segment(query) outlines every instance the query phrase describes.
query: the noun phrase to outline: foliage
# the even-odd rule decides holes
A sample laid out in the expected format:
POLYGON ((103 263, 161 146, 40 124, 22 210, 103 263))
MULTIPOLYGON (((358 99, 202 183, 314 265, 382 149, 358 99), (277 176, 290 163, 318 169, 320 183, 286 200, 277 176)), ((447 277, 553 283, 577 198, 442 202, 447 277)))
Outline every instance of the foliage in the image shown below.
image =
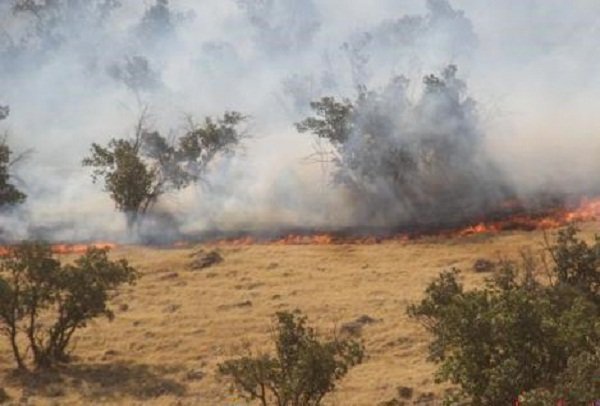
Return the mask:
MULTIPOLYGON (((9 171, 11 166, 14 162, 11 159, 12 152, 4 139, 0 139, 0 209, 17 204, 22 203, 27 196, 17 188, 11 181, 11 176, 9 171)), ((10 111, 8 106, 0 106, 0 120, 4 119, 8 116, 10 111)))
POLYGON ((8 116, 10 111, 9 106, 1 106, 0 104, 0 121, 6 119, 8 116))
POLYGON ((529 392, 523 394, 520 398, 522 404, 530 406, 541 406, 555 403, 558 399, 562 399, 568 404, 577 404, 584 405, 593 400, 597 399, 600 393, 600 349, 596 348, 595 352, 583 352, 577 356, 569 358, 567 367, 556 377, 556 385, 552 388, 535 389, 529 392))
POLYGON ((238 130, 238 125, 246 119, 238 112, 226 112, 221 119, 206 118, 203 124, 199 125, 190 120, 188 131, 175 142, 171 143, 157 131, 146 129, 144 115, 139 119, 134 139, 112 139, 107 146, 92 144, 91 155, 83 160, 83 165, 93 167, 92 178, 94 182, 103 181, 105 190, 109 193, 118 210, 126 213, 129 227, 135 224, 139 215, 145 213, 157 200, 163 194, 184 188, 194 181, 199 180, 209 164, 219 155, 231 153, 244 134, 238 130))
POLYGON ((449 381, 460 386, 461 392, 459 397, 475 405, 508 405, 524 393, 560 394, 570 399, 592 399, 584 388, 590 388, 599 383, 597 369, 591 368, 600 345, 600 309, 595 281, 600 271, 600 254, 598 239, 592 247, 576 237, 576 229, 570 227, 560 231, 556 243, 547 246, 555 263, 546 270, 550 276, 550 283, 541 283, 536 277, 542 262, 536 261, 529 255, 524 255, 521 265, 511 262, 504 262, 495 277, 488 281, 485 289, 465 291, 457 278, 459 271, 444 272, 426 290, 424 300, 408 308, 408 314, 419 320, 433 336, 429 349, 429 359, 441 365, 436 375, 439 381, 449 381))
POLYGON ((276 334, 274 338, 276 350, 275 356, 266 354, 255 356, 250 355, 237 359, 227 361, 219 365, 219 373, 230 378, 235 388, 249 400, 259 400, 262 405, 274 404, 280 406, 312 406, 319 405, 325 395, 335 389, 335 383, 346 375, 350 368, 362 362, 364 351, 363 345, 355 341, 335 339, 331 341, 323 341, 319 339, 314 329, 306 326, 306 318, 297 312, 280 312, 276 314, 277 320, 276 334))
POLYGON ((157 87, 160 82, 159 76, 152 68, 147 58, 139 55, 135 55, 131 57, 126 57, 122 63, 111 65, 108 70, 109 75, 118 81, 123 83, 126 87, 132 91, 137 95, 144 90, 149 90, 157 87))
POLYGON ((144 41, 156 41, 162 37, 168 37, 174 34, 176 23, 183 17, 170 9, 168 0, 156 0, 154 5, 151 6, 146 9, 138 26, 137 29, 139 37, 144 41))
POLYGON ((313 40, 321 25, 317 6, 313 0, 305 0, 301 2, 285 0, 236 0, 237 5, 253 28, 254 34, 254 40, 257 46, 270 54, 275 55, 299 51, 306 48, 313 40))
POLYGON ((312 132, 319 137, 327 139, 335 145, 343 144, 348 138, 351 131, 351 116, 354 107, 350 100, 337 101, 332 97, 323 97, 321 100, 310 103, 311 108, 315 111, 316 117, 310 117, 295 125, 299 132, 312 132))
POLYGON ((584 241, 578 239, 576 235, 578 230, 573 226, 559 232, 556 243, 552 245, 547 244, 554 263, 553 275, 557 278, 557 283, 572 286, 587 294, 590 299, 598 301, 600 297, 600 236, 596 236, 594 244, 590 246, 584 241))
POLYGON ((8 338, 18 367, 22 369, 26 368, 25 352, 19 346, 20 335, 24 335, 33 356, 33 364, 38 368, 48 367, 68 360, 68 347, 76 330, 85 327, 90 320, 102 316, 112 319, 114 315, 107 303, 120 285, 133 283, 137 276, 135 269, 130 266, 126 260, 110 261, 106 249, 91 248, 83 255, 70 264, 62 265, 53 255, 49 246, 42 243, 23 243, 8 249, 7 255, 0 260, 0 320, 2 331, 8 338))

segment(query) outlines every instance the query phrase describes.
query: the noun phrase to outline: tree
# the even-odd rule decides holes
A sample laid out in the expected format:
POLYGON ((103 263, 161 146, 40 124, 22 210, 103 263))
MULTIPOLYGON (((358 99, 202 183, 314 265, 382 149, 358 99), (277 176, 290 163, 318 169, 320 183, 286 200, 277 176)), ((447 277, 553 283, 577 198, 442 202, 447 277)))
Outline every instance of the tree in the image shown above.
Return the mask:
POLYGON ((453 226, 465 220, 488 213, 509 191, 502 177, 485 153, 482 147, 483 134, 479 127, 475 102, 466 93, 466 84, 457 77, 457 68, 451 64, 438 75, 424 76, 422 93, 419 98, 410 97, 409 81, 403 77, 394 77, 380 92, 360 86, 355 100, 324 97, 310 104, 314 114, 295 124, 297 130, 328 141, 330 145, 330 160, 335 168, 333 180, 353 192, 368 221, 377 216, 386 216, 386 222, 403 220, 408 214, 418 222, 429 221, 437 225, 453 226))
POLYGON ((310 45, 321 25, 318 8, 313 0, 305 0, 301 2, 290 0, 236 0, 239 10, 244 14, 254 30, 256 46, 273 55, 296 52, 306 49, 310 45))
MULTIPOLYGON (((6 143, 6 138, 0 140, 0 209, 12 206, 21 203, 25 200, 26 195, 17 188, 11 181, 10 168, 15 162, 15 160, 11 160, 12 151, 6 143)), ((0 106, 0 121, 8 117, 10 111, 8 106, 0 106)))
POLYGON ((218 366, 219 374, 232 380, 233 386, 248 400, 259 400, 263 406, 271 404, 279 406, 319 406, 324 396, 335 389, 335 383, 346 375, 350 368, 362 362, 365 350, 360 343, 353 340, 343 340, 336 338, 331 341, 323 341, 319 339, 314 329, 306 326, 307 318, 296 312, 279 312, 276 314, 277 324, 274 338, 276 352, 275 356, 266 354, 255 356, 250 355, 237 359, 226 361, 218 366))
POLYGON ((176 23, 183 18, 179 13, 175 13, 170 9, 168 0, 156 0, 155 4, 146 9, 139 24, 138 23, 137 31, 140 39, 149 43, 154 43, 159 40, 167 38, 174 35, 176 23))
POLYGON ((102 24, 112 11, 120 6, 119 0, 13 0, 12 10, 15 15, 25 15, 31 17, 31 21, 34 35, 28 35, 20 40, 25 43, 33 41, 40 50, 50 50, 62 44, 66 39, 78 36, 76 30, 89 29, 89 27, 102 24))
POLYGON ((576 229, 570 227, 560 231, 556 243, 547 246, 555 263, 547 269, 540 269, 542 261, 536 261, 529 255, 525 255, 521 265, 511 262, 504 262, 495 276, 488 281, 485 289, 465 291, 457 278, 458 271, 445 272, 427 288, 424 300, 408 308, 408 314, 420 321, 433 336, 429 349, 429 358, 440 365, 436 377, 440 381, 449 381, 460 386, 459 400, 475 405, 506 405, 523 395, 524 402, 535 404, 533 394, 559 395, 574 402, 590 402, 590 388, 598 387, 597 365, 593 368, 600 342, 600 317, 599 292, 590 289, 600 272, 600 241, 591 246, 576 238, 576 229), (543 271, 548 271, 550 281, 542 284, 535 276, 543 271))
POLYGON ((25 352, 19 346, 19 336, 24 335, 33 356, 33 363, 36 368, 47 368, 59 362, 68 361, 68 348, 74 334, 77 330, 85 327, 90 320, 103 316, 111 320, 114 316, 107 302, 115 293, 117 288, 124 283, 133 283, 138 273, 125 260, 111 261, 108 257, 108 250, 91 248, 83 255, 70 264, 62 265, 59 260, 55 259, 49 246, 42 243, 23 243, 17 246, 10 247, 7 254, 0 259, 0 315, 1 331, 9 339, 15 360, 20 369, 26 369, 25 352))
POLYGON ((105 190, 109 193, 118 210, 126 214, 129 229, 136 224, 139 218, 165 193, 179 190, 200 179, 210 163, 220 155, 232 153, 234 148, 245 135, 237 128, 246 118, 238 112, 226 112, 221 119, 206 118, 200 126, 189 119, 189 129, 172 144, 157 131, 148 129, 145 124, 145 114, 139 119, 133 139, 112 139, 107 146, 92 144, 91 155, 83 160, 83 165, 93 168, 92 177, 94 182, 103 181, 105 190))
POLYGON ((1 106, 0 104, 0 121, 6 119, 8 116, 10 111, 9 106, 1 106))
POLYGON ((137 55, 130 57, 126 57, 123 62, 119 64, 115 63, 109 67, 108 72, 111 77, 122 83, 135 94, 139 102, 140 99, 140 91, 149 90, 156 88, 160 82, 159 74, 153 70, 147 58, 137 55))

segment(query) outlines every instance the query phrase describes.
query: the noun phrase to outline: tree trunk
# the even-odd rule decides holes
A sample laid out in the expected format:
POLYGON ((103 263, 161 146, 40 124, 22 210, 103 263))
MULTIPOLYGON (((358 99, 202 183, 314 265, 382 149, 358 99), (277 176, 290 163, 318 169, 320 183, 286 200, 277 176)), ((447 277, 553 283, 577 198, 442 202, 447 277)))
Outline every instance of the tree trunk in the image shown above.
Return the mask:
POLYGON ((125 213, 126 219, 127 229, 129 233, 133 233, 133 231, 137 231, 136 227, 138 223, 139 215, 139 213, 135 211, 126 211, 125 213))
POLYGON ((10 341, 12 350, 19 370, 24 370, 27 368, 26 367, 21 356, 19 348, 16 341, 16 328, 11 328, 10 331, 10 341))

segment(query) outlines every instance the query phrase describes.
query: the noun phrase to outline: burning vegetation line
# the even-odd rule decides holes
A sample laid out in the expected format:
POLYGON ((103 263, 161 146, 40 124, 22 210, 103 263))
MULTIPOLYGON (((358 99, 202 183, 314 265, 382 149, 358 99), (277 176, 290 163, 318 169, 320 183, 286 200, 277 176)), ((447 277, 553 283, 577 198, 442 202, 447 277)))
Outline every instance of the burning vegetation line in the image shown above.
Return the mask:
MULTIPOLYGON (((86 253, 90 249, 113 249, 117 247, 117 243, 107 242, 93 242, 89 243, 56 243, 49 246, 50 251, 54 254, 60 255, 77 254, 82 254, 86 253)), ((0 246, 0 256, 5 256, 9 254, 11 250, 9 244, 4 246, 0 246)))
MULTIPOLYGON (((564 204, 543 209, 530 211, 524 209, 516 202, 506 203, 507 210, 490 217, 468 223, 451 226, 442 224, 411 224, 395 228, 357 227, 335 230, 313 230, 303 229, 283 230, 275 234, 271 231, 263 232, 240 231, 228 234, 224 232, 201 235, 190 235, 183 239, 170 243, 169 247, 182 248, 197 243, 219 246, 241 246, 267 244, 280 245, 293 245, 376 244, 387 241, 404 242, 428 236, 453 237, 462 237, 480 234, 498 233, 506 231, 532 231, 559 228, 575 222, 586 222, 600 220, 600 197, 582 198, 577 205, 564 204)), ((107 241, 94 241, 90 242, 56 242, 51 245, 52 252, 59 255, 78 254, 85 253, 89 248, 112 249, 117 247, 119 243, 107 241)), ((6 255, 11 244, 0 245, 0 255, 6 255)))
POLYGON ((335 231, 301 230, 285 231, 278 235, 262 236, 258 233, 239 234, 234 236, 222 236, 214 235, 203 240, 212 245, 225 245, 240 246, 258 244, 293 245, 365 244, 375 244, 384 241, 407 241, 427 236, 460 237, 478 234, 495 233, 506 231, 530 231, 551 229, 565 226, 571 223, 594 221, 600 219, 600 197, 581 199, 579 203, 571 208, 566 204, 535 211, 528 211, 512 202, 509 209, 489 218, 451 227, 446 225, 423 225, 416 224, 404 226, 395 230, 380 228, 355 228, 335 231))

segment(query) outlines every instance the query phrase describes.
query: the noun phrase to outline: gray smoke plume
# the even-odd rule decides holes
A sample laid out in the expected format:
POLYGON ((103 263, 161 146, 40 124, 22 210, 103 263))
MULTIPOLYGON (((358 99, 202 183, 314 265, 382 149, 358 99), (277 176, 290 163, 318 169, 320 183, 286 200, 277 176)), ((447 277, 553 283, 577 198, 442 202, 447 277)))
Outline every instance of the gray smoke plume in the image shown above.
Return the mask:
POLYGON ((206 230, 276 229, 295 226, 322 228, 407 223, 424 218, 456 218, 461 221, 486 212, 496 201, 515 196, 528 203, 541 192, 584 194, 597 191, 600 145, 596 99, 600 86, 595 74, 600 66, 600 5, 594 1, 527 0, 488 3, 475 0, 320 0, 171 0, 0 0, 0 104, 10 106, 11 115, 1 123, 15 151, 34 150, 28 161, 15 168, 29 198, 19 210, 0 214, 1 239, 43 237, 57 240, 124 239, 125 221, 102 190, 93 185, 81 162, 93 141, 102 144, 115 137, 129 137, 140 111, 147 106, 153 126, 164 134, 179 133, 188 113, 199 119, 233 109, 252 116, 251 139, 232 157, 213 163, 205 182, 163 198, 143 227, 143 238, 173 238, 206 230), (412 152, 429 150, 438 160, 435 167, 409 176, 408 187, 390 187, 389 175, 375 172, 373 179, 358 179, 366 192, 362 201, 348 182, 332 181, 338 171, 333 161, 314 159, 316 152, 331 151, 331 143, 297 132, 293 125, 311 114, 310 102, 325 96, 354 100, 362 92, 367 96, 356 118, 358 128, 367 128, 373 120, 383 141, 373 144, 357 132, 351 136, 347 149, 376 168, 389 157, 391 142, 412 152), (451 102, 439 102, 448 95, 433 96, 421 78, 442 72, 450 64, 459 68, 448 88, 460 95, 451 102), (435 138, 435 148, 425 147, 435 138))
POLYGON ((396 77, 379 92, 361 88, 357 100, 338 102, 331 98, 325 98, 312 104, 318 116, 308 118, 297 125, 300 132, 310 132, 329 141, 331 149, 320 153, 321 160, 329 159, 336 167, 334 179, 351 191, 363 218, 370 224, 393 225, 408 224, 433 227, 457 225, 492 213, 503 202, 512 197, 512 192, 500 170, 492 162, 483 149, 484 135, 479 125, 476 104, 467 94, 466 84, 458 78, 456 65, 449 65, 438 75, 429 75, 424 78, 424 88, 421 95, 414 100, 408 94, 410 81, 404 77, 396 77))

